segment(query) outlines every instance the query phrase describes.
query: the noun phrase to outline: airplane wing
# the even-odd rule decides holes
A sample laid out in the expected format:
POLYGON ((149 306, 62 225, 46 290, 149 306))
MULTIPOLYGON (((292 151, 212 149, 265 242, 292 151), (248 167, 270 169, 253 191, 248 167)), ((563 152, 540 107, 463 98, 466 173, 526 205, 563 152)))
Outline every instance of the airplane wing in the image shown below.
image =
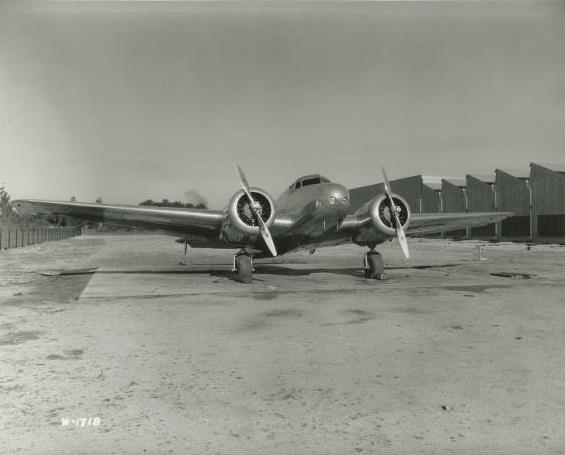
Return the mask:
MULTIPOLYGON (((201 248, 224 248, 231 249, 236 248, 220 238, 221 229, 226 217, 225 211, 202 209, 118 205, 112 204, 101 204, 40 200, 16 200, 11 203, 20 213, 41 214, 51 216, 65 216, 93 222, 107 222, 150 230, 178 237, 182 241, 187 241, 192 247, 201 248)), ((283 215, 277 215, 273 224, 272 228, 278 235, 290 230, 293 224, 293 218, 283 215)))
POLYGON ((411 213, 411 221, 407 229, 407 235, 414 237, 421 235, 466 228, 468 226, 479 226, 494 223, 513 215, 513 212, 466 212, 462 213, 411 213))
POLYGON ((108 222, 159 231, 172 235, 187 235, 196 241, 199 239, 203 242, 217 241, 225 215, 223 211, 203 209, 154 207, 66 202, 39 200, 17 200, 12 203, 18 212, 59 216, 66 216, 94 222, 108 222))
MULTIPOLYGON (((406 235, 409 237, 416 237, 429 234, 437 233, 470 227, 486 225, 500 221, 513 215, 513 212, 465 212, 461 213, 412 213, 409 224, 406 229, 406 235)), ((370 217, 366 216, 348 215, 341 225, 339 230, 342 234, 342 237, 346 235, 358 240, 368 242, 375 241, 379 243, 392 236, 391 234, 380 233, 374 226, 370 217)))

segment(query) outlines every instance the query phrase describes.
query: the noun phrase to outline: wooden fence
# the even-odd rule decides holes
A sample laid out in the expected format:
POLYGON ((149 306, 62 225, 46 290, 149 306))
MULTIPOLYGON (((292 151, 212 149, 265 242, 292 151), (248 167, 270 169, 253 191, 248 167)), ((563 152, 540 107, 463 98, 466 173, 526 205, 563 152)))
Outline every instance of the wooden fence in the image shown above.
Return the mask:
POLYGON ((61 240, 81 235, 81 227, 76 227, 32 227, 28 228, 12 227, 0 228, 0 249, 16 248, 28 245, 32 245, 49 241, 61 240))

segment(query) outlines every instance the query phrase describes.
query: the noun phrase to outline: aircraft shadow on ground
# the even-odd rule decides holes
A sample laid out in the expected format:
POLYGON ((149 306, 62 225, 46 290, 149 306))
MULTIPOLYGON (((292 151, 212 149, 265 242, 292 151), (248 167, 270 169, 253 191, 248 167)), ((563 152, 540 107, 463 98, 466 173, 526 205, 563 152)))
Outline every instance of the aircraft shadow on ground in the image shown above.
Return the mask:
MULTIPOLYGON (((208 274, 214 277, 234 279, 235 275, 231 270, 230 266, 226 264, 199 264, 192 266, 188 266, 176 269, 171 268, 161 269, 98 269, 68 270, 62 272, 58 275, 111 274, 161 274, 165 275, 186 274, 191 275, 208 274)), ((324 273, 338 275, 356 277, 363 277, 364 273, 361 267, 320 267, 318 266, 306 267, 302 263, 300 268, 293 267, 294 264, 260 264, 255 264, 254 275, 305 276, 324 273)), ((385 268, 385 271, 450 267, 458 265, 459 264, 444 264, 440 265, 415 265, 410 267, 402 266, 389 266, 385 268)))
POLYGON ((255 267, 254 275, 268 274, 286 276, 306 276, 319 273, 325 273, 352 276, 362 276, 364 271, 359 267, 328 268, 322 267, 302 268, 298 269, 290 267, 286 267, 283 265, 260 265, 260 264, 255 267))
MULTIPOLYGON (((260 277, 265 275, 288 276, 308 276, 317 273, 330 273, 355 277, 363 277, 363 271, 355 268, 333 269, 318 268, 298 270, 280 266, 261 266, 256 268, 253 274, 255 281, 262 281, 264 280, 260 277)), ((240 281, 236 278, 236 274, 230 270, 226 271, 213 271, 209 272, 210 275, 217 278, 227 278, 233 281, 240 281)))

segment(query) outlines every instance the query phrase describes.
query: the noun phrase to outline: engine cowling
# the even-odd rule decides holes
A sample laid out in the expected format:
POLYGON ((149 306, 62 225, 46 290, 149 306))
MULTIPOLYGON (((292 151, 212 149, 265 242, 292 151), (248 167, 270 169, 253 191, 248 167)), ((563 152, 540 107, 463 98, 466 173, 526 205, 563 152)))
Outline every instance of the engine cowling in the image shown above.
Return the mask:
MULTIPOLYGON (((249 199, 243 190, 238 190, 230 200, 228 204, 226 222, 222 230, 224 239, 234 243, 241 242, 242 240, 261 236, 260 232, 258 222, 251 209, 251 205, 249 199)), ((260 213, 262 219, 268 228, 273 224, 275 217, 275 205, 273 200, 269 194, 257 187, 250 188, 253 198, 260 206, 260 213)))
MULTIPOLYGON (((391 210, 391 204, 386 194, 381 194, 373 199, 368 207, 369 211, 369 215, 375 228, 381 232, 391 236, 396 236, 396 222, 393 214, 391 210)), ((399 220, 403 228, 406 228, 410 222, 411 211, 405 199, 398 195, 394 194, 392 196, 398 215, 399 220)))

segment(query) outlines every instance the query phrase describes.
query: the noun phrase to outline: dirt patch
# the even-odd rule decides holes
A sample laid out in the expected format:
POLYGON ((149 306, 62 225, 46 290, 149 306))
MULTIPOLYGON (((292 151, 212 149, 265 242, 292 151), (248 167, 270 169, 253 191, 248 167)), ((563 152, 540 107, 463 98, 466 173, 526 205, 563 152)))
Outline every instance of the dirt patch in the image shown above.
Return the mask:
POLYGON ((298 318, 302 316, 302 312, 297 310, 288 309, 286 310, 272 310, 268 312, 265 313, 265 316, 269 318, 275 317, 280 318, 298 318))
POLYGON ((67 358, 61 355, 55 354, 51 354, 47 356, 46 355, 46 360, 64 360, 67 358))
POLYGON ((282 321, 292 319, 297 319, 302 316, 302 312, 297 310, 289 309, 280 310, 276 309, 252 317, 245 321, 239 331, 252 331, 261 330, 272 324, 276 323, 278 321, 282 321))
POLYGON ((402 313, 411 314, 422 315, 431 313, 429 312, 431 311, 418 307, 414 306, 410 306, 410 307, 405 306, 403 307, 398 307, 393 310, 393 311, 402 313))
POLYGON ((488 290, 493 289, 508 288, 512 285, 500 284, 488 284, 486 285, 462 285, 442 286, 441 289, 453 291, 458 291, 479 293, 483 293, 488 290))
POLYGON ((82 349, 70 349, 72 350, 68 350, 64 351, 66 355, 54 354, 50 354, 46 356, 46 360, 76 360, 80 359, 85 350, 82 349))
POLYGON ((493 272, 489 275, 508 278, 515 279, 528 279, 535 278, 535 275, 530 274, 526 273, 512 272, 493 272))
POLYGON ((44 331, 19 331, 15 332, 11 332, 7 334, 0 338, 0 345, 17 345, 25 343, 25 342, 39 339, 41 335, 45 333, 44 331))
POLYGON ((280 294, 279 292, 272 292, 268 291, 270 292, 253 292, 251 297, 255 300, 272 300, 277 298, 281 295, 280 294))

